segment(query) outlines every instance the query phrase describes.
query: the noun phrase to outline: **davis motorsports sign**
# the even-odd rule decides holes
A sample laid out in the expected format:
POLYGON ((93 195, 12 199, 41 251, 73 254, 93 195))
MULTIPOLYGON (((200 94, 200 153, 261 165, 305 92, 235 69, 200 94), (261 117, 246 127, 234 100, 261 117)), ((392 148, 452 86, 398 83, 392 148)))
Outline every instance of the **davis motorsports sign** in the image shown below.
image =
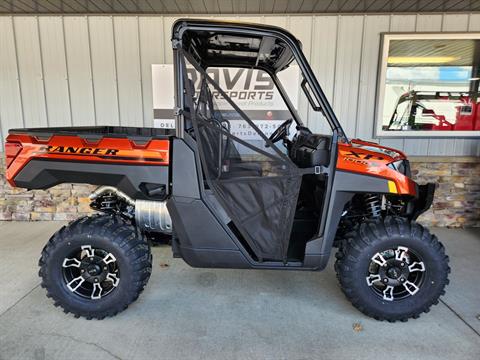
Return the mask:
MULTIPOLYGON (((227 94, 254 122, 268 136, 284 121, 291 116, 279 92, 268 74, 259 70, 231 68, 212 68, 206 72, 214 79, 227 94)), ((153 126, 159 128, 175 128, 173 113, 174 103, 174 85, 173 64, 152 64, 152 71, 154 118, 153 126)), ((244 122, 241 118, 217 91, 212 91, 212 95, 217 106, 224 117, 231 122, 231 134, 244 139, 256 139, 258 135, 251 131, 251 127, 244 122)), ((299 85, 299 70, 297 66, 293 66, 281 72, 279 77, 287 92, 293 105, 297 108, 299 85)), ((200 91, 201 81, 197 76, 196 72, 192 70, 188 76, 194 81, 196 94, 200 91)))

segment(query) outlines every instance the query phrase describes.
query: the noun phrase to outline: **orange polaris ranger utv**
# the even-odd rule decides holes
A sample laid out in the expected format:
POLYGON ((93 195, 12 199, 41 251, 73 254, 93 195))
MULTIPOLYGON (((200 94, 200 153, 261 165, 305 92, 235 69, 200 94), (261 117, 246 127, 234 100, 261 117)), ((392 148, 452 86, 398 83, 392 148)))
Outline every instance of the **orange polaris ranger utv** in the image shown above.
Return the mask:
POLYGON ((182 258, 193 267, 319 271, 326 267, 334 246, 337 250, 335 268, 344 293, 358 310, 376 319, 394 321, 417 317, 438 302, 448 281, 449 265, 442 243, 414 220, 431 206, 434 184, 418 185, 411 178, 408 160, 402 152, 365 141, 348 139, 327 100, 302 51, 300 41, 279 27, 214 21, 183 19, 174 23, 172 38, 175 84, 175 130, 119 127, 78 127, 11 130, 6 142, 7 178, 12 186, 30 189, 46 189, 61 183, 87 183, 101 186, 91 195, 91 206, 98 214, 78 219, 60 229, 44 247, 39 263, 42 285, 55 303, 76 316, 99 319, 117 314, 137 299, 149 279, 152 261, 148 240, 171 233, 172 256, 182 258), (231 91, 229 85, 241 77, 246 83, 257 81, 256 92, 231 91), (298 71, 299 85, 291 95, 283 75, 290 68, 298 71), (269 101, 278 95, 284 110, 274 112, 269 101), (244 108, 253 103, 271 106, 267 112, 244 108), (304 124, 307 113, 312 127, 323 131, 316 135, 304 124), (232 67, 240 70, 231 77, 232 67))

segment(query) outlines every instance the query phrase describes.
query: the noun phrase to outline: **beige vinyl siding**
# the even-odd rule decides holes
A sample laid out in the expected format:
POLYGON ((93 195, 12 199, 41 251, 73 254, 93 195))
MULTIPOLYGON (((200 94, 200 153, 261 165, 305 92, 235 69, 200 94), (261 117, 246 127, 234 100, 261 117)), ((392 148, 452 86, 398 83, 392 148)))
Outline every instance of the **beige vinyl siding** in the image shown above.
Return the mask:
MULTIPOLYGON (((83 16, 6 16, 0 16, 0 140, 5 139, 9 128, 47 126, 121 125, 126 126, 152 126, 152 108, 151 63, 172 63, 172 52, 170 44, 170 29, 176 17, 170 16, 105 15, 83 16)), ((423 14, 319 15, 292 15, 288 15, 208 17, 271 24, 287 28, 302 41, 304 51, 346 131, 348 136, 374 140, 374 127, 377 73, 381 32, 468 31, 480 31, 480 14, 423 14)), ((480 141, 475 139, 382 138, 380 143, 404 150, 409 155, 454 155, 463 156, 480 155, 480 141)), ((326 131, 326 125, 319 114, 305 109, 300 103, 302 116, 307 116, 307 123, 316 132, 326 131)))

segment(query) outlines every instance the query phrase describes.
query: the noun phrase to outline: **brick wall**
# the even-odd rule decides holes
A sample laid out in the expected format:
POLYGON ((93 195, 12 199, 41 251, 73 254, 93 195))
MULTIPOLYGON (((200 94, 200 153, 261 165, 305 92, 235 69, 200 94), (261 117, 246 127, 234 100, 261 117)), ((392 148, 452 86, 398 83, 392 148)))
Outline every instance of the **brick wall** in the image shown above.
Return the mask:
MULTIPOLYGON (((433 182, 438 183, 434 203, 431 209, 420 217, 418 221, 428 226, 468 227, 472 226, 480 227, 480 158, 421 158, 411 158, 412 174, 418 183, 433 182)), ((0 166, 0 220, 71 220, 91 212, 88 197, 95 187, 88 185, 77 185, 65 184, 56 186, 46 191, 38 190, 29 191, 11 188, 5 181, 4 172, 4 157, 1 155, 0 166)))
POLYGON ((480 158, 436 157, 425 158, 423 157, 411 158, 412 176, 419 183, 434 182, 438 184, 435 194, 434 202, 432 208, 418 219, 418 221, 430 226, 451 227, 480 227, 480 158))
POLYGON ((83 185, 61 184, 45 191, 41 190, 36 190, 28 191, 24 189, 17 188, 13 188, 6 182, 4 173, 5 169, 5 160, 3 154, 0 154, 0 220, 15 220, 24 221, 31 220, 35 221, 42 220, 72 220, 91 212, 88 197, 96 187, 88 185, 83 185))

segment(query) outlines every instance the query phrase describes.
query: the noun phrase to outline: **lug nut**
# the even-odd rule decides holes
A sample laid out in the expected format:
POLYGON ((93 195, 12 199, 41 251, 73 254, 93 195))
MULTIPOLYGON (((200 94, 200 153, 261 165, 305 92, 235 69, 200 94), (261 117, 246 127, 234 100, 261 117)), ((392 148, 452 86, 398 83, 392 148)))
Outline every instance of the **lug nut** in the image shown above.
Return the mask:
POLYGON ((106 265, 104 268, 103 266, 103 270, 107 270, 107 269, 106 265))
POLYGON ((400 280, 402 283, 405 282, 405 278, 400 278, 400 280))
POLYGON ((387 283, 388 281, 387 277, 386 279, 385 277, 383 280, 384 283, 387 283))
POLYGON ((84 273, 86 271, 83 269, 81 269, 81 273, 84 273))
POLYGON ((402 262, 401 265, 401 267, 404 267, 405 265, 406 264, 402 262))
POLYGON ((98 281, 98 279, 96 277, 94 281, 97 283, 98 281))

